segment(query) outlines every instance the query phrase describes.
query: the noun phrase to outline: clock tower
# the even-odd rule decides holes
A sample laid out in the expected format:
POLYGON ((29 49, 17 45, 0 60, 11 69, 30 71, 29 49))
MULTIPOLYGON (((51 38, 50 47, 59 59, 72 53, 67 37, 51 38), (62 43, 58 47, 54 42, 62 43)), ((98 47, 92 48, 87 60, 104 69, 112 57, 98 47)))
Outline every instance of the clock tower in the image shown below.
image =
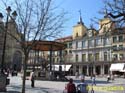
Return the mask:
POLYGON ((84 24, 82 20, 81 13, 80 11, 80 13, 79 20, 75 26, 73 26, 73 39, 81 38, 82 37, 86 34, 87 30, 87 28, 84 24))

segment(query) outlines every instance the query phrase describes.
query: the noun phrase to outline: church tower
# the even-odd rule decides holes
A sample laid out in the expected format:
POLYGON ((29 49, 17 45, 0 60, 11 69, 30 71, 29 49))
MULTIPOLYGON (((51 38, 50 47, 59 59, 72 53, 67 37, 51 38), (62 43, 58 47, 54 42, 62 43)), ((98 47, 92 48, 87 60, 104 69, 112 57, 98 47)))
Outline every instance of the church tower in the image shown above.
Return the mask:
POLYGON ((74 26, 73 27, 73 39, 76 39, 82 37, 86 34, 87 30, 87 29, 82 20, 81 13, 82 12, 79 12, 80 14, 78 23, 74 26))

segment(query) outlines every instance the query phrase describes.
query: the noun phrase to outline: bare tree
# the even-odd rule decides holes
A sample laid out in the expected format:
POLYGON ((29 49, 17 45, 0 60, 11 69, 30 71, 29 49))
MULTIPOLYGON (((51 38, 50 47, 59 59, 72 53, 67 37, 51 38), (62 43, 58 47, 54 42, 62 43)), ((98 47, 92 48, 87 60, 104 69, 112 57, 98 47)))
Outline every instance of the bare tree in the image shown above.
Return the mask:
POLYGON ((125 26, 125 0, 112 0, 108 1, 110 0, 105 0, 105 2, 104 2, 107 9, 107 16, 111 17, 112 18, 119 24, 116 25, 120 27, 118 28, 125 26))
MULTIPOLYGON (((22 89, 22 93, 25 93, 25 84, 26 74, 27 64, 29 52, 36 43, 36 40, 45 40, 55 38, 61 35, 61 33, 64 27, 65 17, 66 13, 63 11, 57 11, 58 7, 53 6, 54 4, 53 0, 23 0, 17 1, 19 0, 13 0, 13 7, 15 7, 18 15, 16 25, 15 25, 17 29, 19 36, 18 38, 11 34, 10 35, 14 38, 20 43, 22 50, 24 54, 23 71, 23 76, 22 89), (29 46, 28 41, 32 41, 32 42, 29 46)), ((6 2, 2 0, 5 5, 6 7, 7 5, 7 3, 6 2)), ((11 0, 10 2, 12 2, 11 0)))

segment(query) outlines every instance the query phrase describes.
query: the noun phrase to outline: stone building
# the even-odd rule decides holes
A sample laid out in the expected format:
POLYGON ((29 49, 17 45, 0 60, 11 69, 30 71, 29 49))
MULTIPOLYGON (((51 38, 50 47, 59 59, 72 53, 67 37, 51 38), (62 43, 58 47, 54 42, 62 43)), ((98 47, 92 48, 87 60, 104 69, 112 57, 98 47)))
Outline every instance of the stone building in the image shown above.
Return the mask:
MULTIPOLYGON (((14 37, 18 38, 19 40, 19 33, 17 31, 16 24, 13 20, 9 20, 7 26, 8 27, 6 30, 6 26, 5 24, 1 19, 0 24, 0 31, 1 29, 0 34, 0 44, 1 42, 0 47, 0 62, 1 60, 2 62, 3 48, 3 47, 5 39, 5 31, 7 30, 6 38, 5 53, 4 64, 4 68, 9 68, 11 69, 20 71, 22 67, 22 60, 23 56, 22 56, 23 54, 21 50, 20 45, 14 37)), ((1 62, 0 63, 1 66, 1 62)))
MULTIPOLYGON (((118 29, 118 27, 116 23, 110 18, 106 16, 103 19, 99 20, 99 29, 97 30, 92 27, 88 28, 85 26, 82 20, 81 15, 78 22, 74 27, 73 25, 73 30, 72 39, 71 41, 72 47, 70 47, 70 50, 72 54, 72 60, 68 61, 67 60, 65 57, 67 53, 63 52, 64 56, 64 64, 71 64, 72 66, 73 74, 75 74, 75 72, 82 73, 86 75, 90 75, 94 74, 99 75, 106 75, 112 73, 111 71, 116 71, 116 72, 124 69, 125 54, 124 50, 125 44, 124 40, 125 38, 125 32, 124 28, 120 29, 118 29), (114 63, 122 64, 122 65, 121 69, 117 70, 117 66, 111 67, 114 63)), ((65 37, 64 38, 60 38, 59 40, 63 40, 65 37)), ((68 44, 68 41, 65 41, 66 44, 68 44)), ((63 50, 66 51, 67 49, 63 50)))

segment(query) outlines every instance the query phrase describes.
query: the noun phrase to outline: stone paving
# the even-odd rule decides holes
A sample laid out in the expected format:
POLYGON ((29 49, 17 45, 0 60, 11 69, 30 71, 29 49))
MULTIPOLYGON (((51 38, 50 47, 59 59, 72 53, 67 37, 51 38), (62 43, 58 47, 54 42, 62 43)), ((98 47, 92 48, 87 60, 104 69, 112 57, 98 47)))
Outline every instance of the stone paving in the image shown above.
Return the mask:
MULTIPOLYGON (((44 81, 36 80, 35 83, 35 88, 31 88, 30 84, 31 84, 30 80, 26 80, 26 93, 63 93, 63 89, 64 90, 65 86, 68 82, 51 81, 44 81)), ((22 80, 20 76, 13 76, 15 77, 10 77, 10 85, 7 86, 7 92, 5 93, 20 93, 22 88, 22 80)), ((119 86, 124 85, 125 79, 121 78, 117 78, 113 81, 111 81, 108 83, 105 81, 108 79, 104 78, 97 78, 96 81, 97 84, 96 87, 114 86, 115 84, 115 86, 119 86)), ((104 91, 96 89, 94 93, 125 93, 125 91, 104 91)), ((69 78, 73 78, 76 85, 77 84, 80 82, 79 79, 75 79, 74 76, 70 77, 72 76, 68 77, 69 78)), ((91 81, 90 77, 86 77, 86 82, 90 85, 91 85, 91 81)), ((91 93, 90 90, 89 93, 91 93)))

